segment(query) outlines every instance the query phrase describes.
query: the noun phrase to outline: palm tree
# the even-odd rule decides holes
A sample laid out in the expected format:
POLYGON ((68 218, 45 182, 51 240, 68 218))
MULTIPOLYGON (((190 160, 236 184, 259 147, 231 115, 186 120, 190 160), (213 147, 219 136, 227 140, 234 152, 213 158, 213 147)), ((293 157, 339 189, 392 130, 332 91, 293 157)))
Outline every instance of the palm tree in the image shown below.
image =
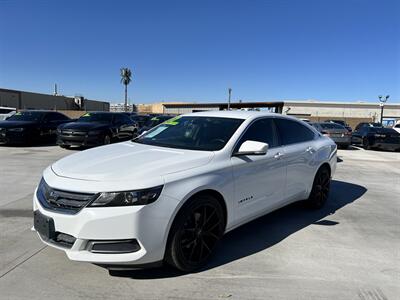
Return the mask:
POLYGON ((125 86, 125 111, 129 110, 128 109, 127 96, 127 87, 130 82, 131 82, 131 78, 132 74, 130 69, 128 68, 122 68, 120 69, 121 73, 121 84, 122 82, 125 86))

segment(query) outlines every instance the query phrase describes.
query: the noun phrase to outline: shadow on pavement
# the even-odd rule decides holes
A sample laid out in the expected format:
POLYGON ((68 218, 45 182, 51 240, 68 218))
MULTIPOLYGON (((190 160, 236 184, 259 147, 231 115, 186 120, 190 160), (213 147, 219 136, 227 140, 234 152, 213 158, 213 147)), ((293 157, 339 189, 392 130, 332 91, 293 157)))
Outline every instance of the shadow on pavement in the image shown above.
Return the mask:
MULTIPOLYGON (((264 250, 278 243, 294 233, 312 224, 323 226, 335 226, 339 224, 338 222, 329 220, 321 220, 326 217, 332 215, 338 210, 360 198, 367 190, 362 186, 345 182, 332 180, 331 193, 327 204, 320 210, 310 210, 305 207, 304 203, 300 202, 292 204, 255 220, 228 233, 224 236, 207 266, 198 271, 199 272, 214 268, 245 257, 264 250)), ((113 271, 109 273, 114 276, 125 277, 136 279, 147 279, 175 277, 184 274, 169 267, 163 267, 163 268, 126 271, 113 271)))

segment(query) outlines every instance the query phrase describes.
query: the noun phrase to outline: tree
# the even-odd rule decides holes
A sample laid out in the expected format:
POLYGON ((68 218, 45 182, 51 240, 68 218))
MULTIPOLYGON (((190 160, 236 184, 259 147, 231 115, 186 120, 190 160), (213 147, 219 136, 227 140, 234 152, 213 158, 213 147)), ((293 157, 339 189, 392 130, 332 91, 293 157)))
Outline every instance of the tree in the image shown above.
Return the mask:
POLYGON ((120 69, 121 73, 121 83, 125 85, 125 101, 124 110, 127 111, 128 109, 128 105, 127 98, 128 100, 127 93, 127 87, 130 82, 131 82, 131 78, 132 74, 130 69, 128 68, 122 68, 120 69))

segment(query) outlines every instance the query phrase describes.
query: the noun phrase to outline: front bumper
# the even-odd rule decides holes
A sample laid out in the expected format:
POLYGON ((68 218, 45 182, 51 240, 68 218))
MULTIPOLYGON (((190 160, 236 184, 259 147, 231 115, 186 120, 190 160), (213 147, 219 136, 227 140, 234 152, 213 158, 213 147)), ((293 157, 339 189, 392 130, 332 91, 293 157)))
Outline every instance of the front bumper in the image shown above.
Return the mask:
POLYGON ((98 135, 87 135, 79 136, 57 135, 57 144, 61 146, 94 146, 101 145, 103 144, 103 140, 102 136, 98 135))
POLYGON ((27 142, 28 140, 28 134, 25 132, 12 132, 6 131, 8 132, 0 132, 0 144, 23 144, 27 142))
POLYGON ((64 251, 70 260, 106 265, 144 265, 149 264, 163 260, 165 248, 172 216, 174 212, 174 205, 169 205, 176 200, 161 195, 157 201, 149 205, 143 206, 91 208, 87 207, 74 215, 59 213, 45 209, 40 205, 35 192, 33 202, 34 211, 38 211, 43 215, 53 219, 56 232, 72 236, 75 239, 70 248, 44 239, 38 234, 42 241, 50 246, 64 251), (117 253, 119 254, 97 253, 91 252, 91 241, 115 241, 118 240, 136 240, 140 246, 140 250, 129 253, 117 253))
POLYGON ((393 151, 400 150, 400 143, 393 143, 381 141, 375 141, 375 143, 370 146, 373 148, 377 148, 385 150, 389 150, 393 151))

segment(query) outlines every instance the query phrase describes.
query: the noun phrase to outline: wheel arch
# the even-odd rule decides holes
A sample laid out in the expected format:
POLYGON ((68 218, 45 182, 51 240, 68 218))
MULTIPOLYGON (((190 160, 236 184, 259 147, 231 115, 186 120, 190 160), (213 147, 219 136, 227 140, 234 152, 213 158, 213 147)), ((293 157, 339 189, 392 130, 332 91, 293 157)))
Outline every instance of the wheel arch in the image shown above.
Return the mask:
POLYGON ((317 174, 319 170, 323 168, 327 168, 329 172, 330 175, 332 175, 332 172, 330 164, 327 162, 323 162, 318 168, 314 176, 314 178, 316 174, 317 174))
MULTIPOLYGON (((173 215, 172 219, 168 227, 168 232, 166 235, 165 243, 165 247, 167 247, 170 241, 172 228, 173 230, 174 223, 178 215, 189 201, 195 197, 201 195, 210 195, 216 199, 221 206, 223 210, 224 218, 224 224, 225 230, 227 225, 229 213, 228 214, 228 209, 226 201, 223 195, 218 191, 212 188, 208 188, 204 187, 204 188, 198 190, 192 191, 193 192, 187 194, 187 195, 181 203, 177 208, 173 215)), ((164 257, 166 252, 167 251, 164 251, 164 257)))

